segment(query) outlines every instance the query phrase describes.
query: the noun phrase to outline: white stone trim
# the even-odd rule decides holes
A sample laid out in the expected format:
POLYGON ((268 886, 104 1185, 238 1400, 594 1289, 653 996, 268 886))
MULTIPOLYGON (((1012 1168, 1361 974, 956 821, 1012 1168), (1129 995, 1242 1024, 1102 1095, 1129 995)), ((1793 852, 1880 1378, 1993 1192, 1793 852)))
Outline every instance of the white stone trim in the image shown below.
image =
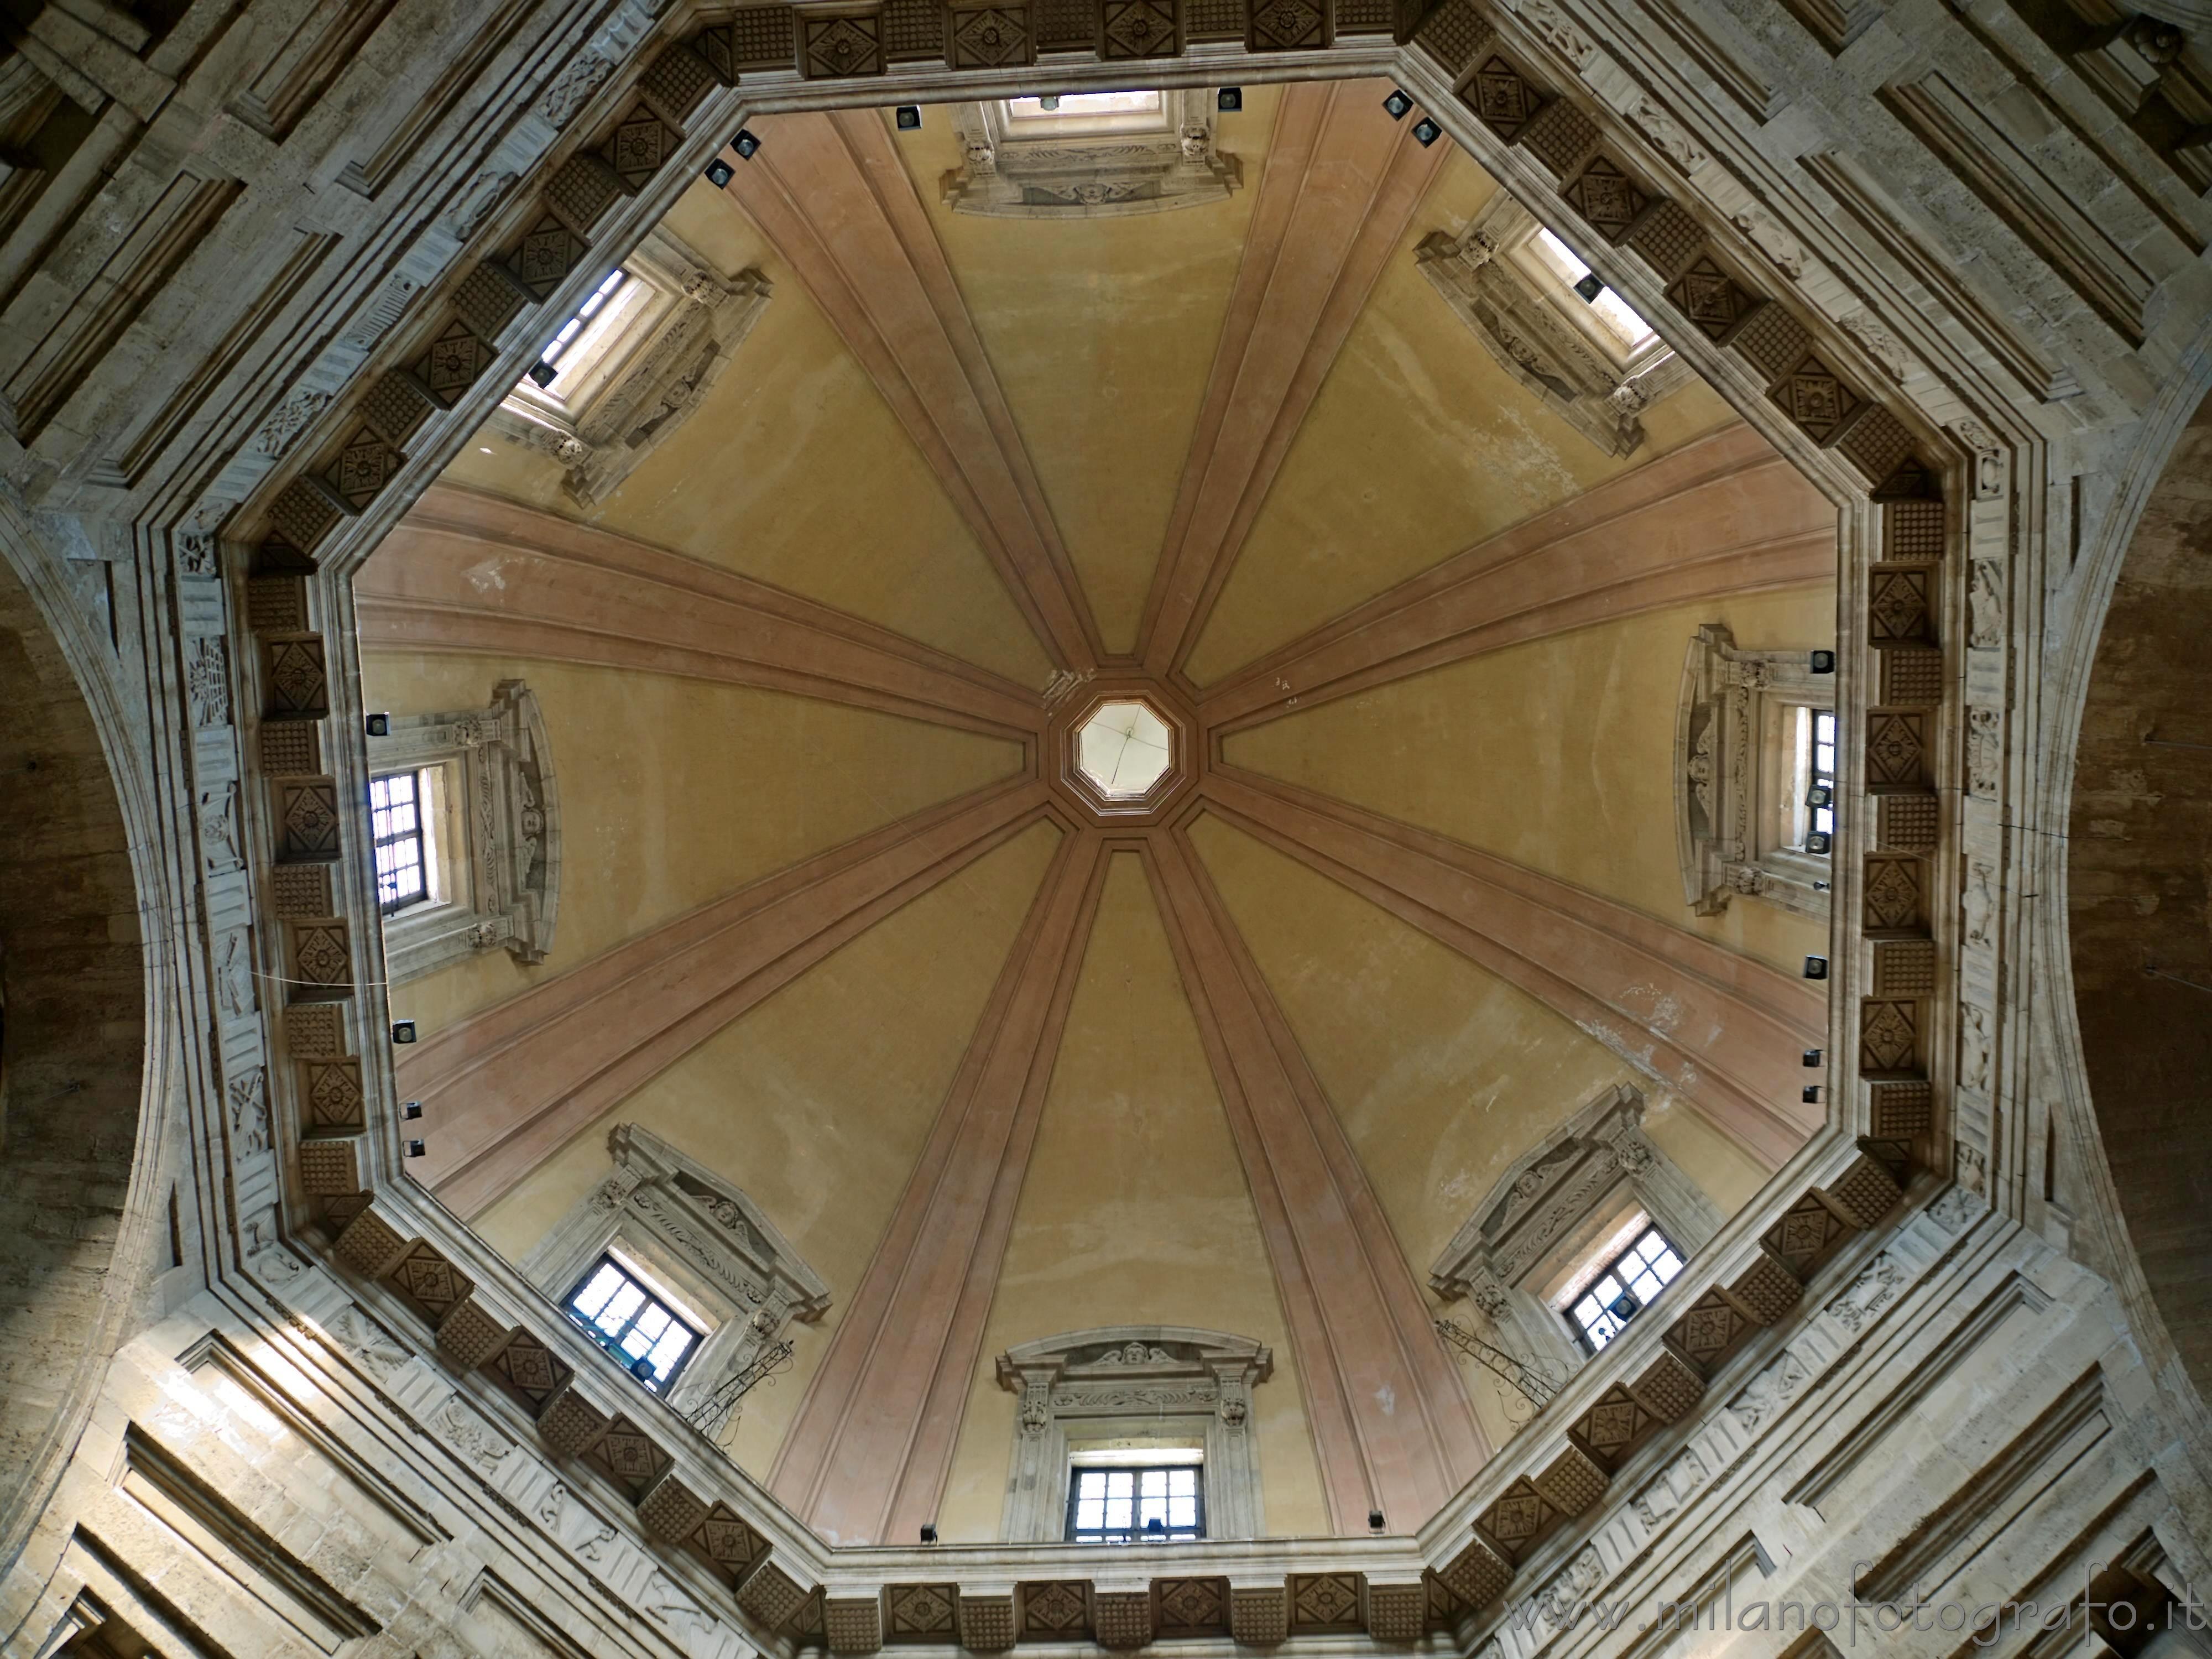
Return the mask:
POLYGON ((1160 116, 1145 130, 1127 128, 1085 134, 1058 132, 1024 133, 1006 116, 1003 100, 956 104, 952 122, 967 153, 965 165, 945 173, 941 184, 942 198, 957 212, 1034 219, 1116 216, 1158 211, 1224 200, 1242 185, 1238 158, 1215 148, 1215 89, 1207 88, 1164 90, 1160 116))
POLYGON ((1264 1510, 1250 1389, 1272 1374, 1272 1351, 1252 1339, 1188 1328, 1129 1326, 1085 1329, 1014 1346, 996 1360, 999 1382, 1021 1400, 1000 1532, 1008 1542, 1051 1542, 1063 1538, 1070 1478, 1071 1442, 1121 1433, 1193 1437, 1202 1442, 1206 1532, 1208 1538, 1253 1538, 1264 1534, 1264 1510))
POLYGON ((479 952, 503 947, 522 963, 540 963, 551 948, 558 905, 561 848, 558 799, 545 729, 537 700, 524 681, 499 682, 485 708, 391 718, 389 734, 367 739, 372 775, 412 769, 442 772, 447 800, 435 843, 443 899, 396 913, 383 920, 388 977, 396 985, 479 952))
POLYGON ((1429 1273, 1431 1290, 1447 1300, 1468 1298, 1490 1324, 1498 1346, 1524 1363, 1576 1370, 1589 1358, 1538 1291, 1565 1262, 1598 1241, 1594 1236, 1631 1200, 1689 1258, 1711 1241, 1725 1219, 1707 1195, 1644 1134, 1643 1095, 1630 1085, 1618 1085, 1602 1092, 1508 1169, 1437 1259, 1429 1273))
POLYGON ((1702 625, 1688 647, 1678 709, 1674 769, 1678 850, 1686 903, 1699 915, 1720 915, 1738 895, 1826 921, 1829 915, 1834 860, 1786 845, 1775 817, 1794 767, 1783 727, 1790 709, 1833 709, 1835 676, 1812 672, 1810 653, 1739 648, 1724 623, 1702 625))
POLYGON ((1632 350, 1622 351, 1577 296, 1538 266, 1528 247, 1542 228, 1534 215, 1501 188, 1456 237, 1439 229, 1421 240, 1414 256, 1424 275, 1497 361, 1577 431, 1612 455, 1630 455, 1644 440, 1640 414, 1692 380, 1692 370, 1656 335, 1632 350))
POLYGON ((780 1338, 790 1320, 814 1321, 830 1305, 830 1289, 743 1190, 646 1129, 624 1122, 607 1137, 614 1171, 581 1199, 519 1264, 522 1273, 559 1306, 600 1255, 612 1248, 631 1259, 713 1325, 684 1368, 670 1398, 678 1410, 689 1410, 780 1338))
POLYGON ((573 396, 557 397, 525 380, 508 393, 490 416, 490 428, 550 456, 568 467, 563 488, 577 504, 589 508, 605 499, 696 407, 759 318, 771 294, 771 284, 757 269, 726 276, 664 228, 655 227, 621 263, 637 291, 615 296, 622 310, 572 374, 576 376, 573 396))

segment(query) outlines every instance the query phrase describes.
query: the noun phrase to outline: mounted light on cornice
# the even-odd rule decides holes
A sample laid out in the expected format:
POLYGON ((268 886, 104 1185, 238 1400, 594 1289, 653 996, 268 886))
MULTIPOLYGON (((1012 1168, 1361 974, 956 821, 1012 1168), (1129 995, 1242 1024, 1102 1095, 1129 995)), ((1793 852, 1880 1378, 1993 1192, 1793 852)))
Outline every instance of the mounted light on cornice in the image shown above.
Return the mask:
POLYGON ((898 131, 918 131, 921 125, 921 113, 920 106, 910 105, 895 106, 895 124, 898 131))
POLYGON ((410 1101, 402 1103, 401 1113, 403 1120, 410 1121, 418 1121, 422 1117, 422 1109, 420 1101, 410 1101))
POLYGON ((1383 101, 1383 106, 1394 120, 1402 119, 1413 108, 1413 100, 1402 88, 1394 88, 1383 101))
POLYGON ((927 1523, 920 1527, 920 1541, 925 1545, 934 1545, 938 1540, 938 1529, 934 1523, 927 1523))
POLYGON ((1833 673, 1836 666, 1836 653, 1831 650, 1814 650, 1809 653, 1809 665, 1810 672, 1816 674, 1833 673))
POLYGON ((734 170, 726 161, 718 156, 708 163, 704 175, 709 183, 718 189, 726 187, 734 176, 734 170))
POLYGON ((1804 959, 1803 977, 1808 980, 1824 980, 1828 977, 1829 965, 1827 957, 1822 956, 1808 955, 1804 959))
POLYGON ((368 713, 364 717, 364 727, 366 735, 372 737, 383 737, 390 734, 390 716, 387 712, 368 713))
POLYGON ((1241 87, 1223 87, 1217 90, 1217 110, 1221 112, 1239 112, 1243 107, 1241 87))
POLYGON ((414 1044, 417 1040, 416 1023, 412 1019, 395 1021, 391 1027, 391 1040, 395 1044, 414 1044))
POLYGON ((1425 148, 1432 145, 1442 135, 1442 129, 1431 118, 1425 117, 1413 128, 1413 137, 1425 148))
POLYGON ((409 1139, 404 1143, 404 1155, 410 1159, 419 1158, 426 1155, 426 1143, 421 1139, 409 1139))
POLYGON ((748 130, 741 129, 732 141, 732 146, 742 159, 750 160, 760 148, 760 140, 748 130))
POLYGON ((561 371, 552 363, 541 360, 532 365, 527 371, 527 377, 540 388, 549 386, 561 371))
POLYGON ((1818 1067, 1823 1063, 1824 1051, 1818 1048, 1804 1049, 1802 1055, 1802 1063, 1805 1067, 1810 1068, 1818 1067))

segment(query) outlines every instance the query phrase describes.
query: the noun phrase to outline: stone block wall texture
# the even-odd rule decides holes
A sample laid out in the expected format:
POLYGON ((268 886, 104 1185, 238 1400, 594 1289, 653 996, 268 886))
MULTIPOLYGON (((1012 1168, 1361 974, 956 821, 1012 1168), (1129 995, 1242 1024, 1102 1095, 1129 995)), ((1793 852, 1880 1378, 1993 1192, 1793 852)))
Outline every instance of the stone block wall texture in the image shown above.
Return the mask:
POLYGON ((145 997, 137 911, 123 819, 101 745, 84 700, 28 592, 0 565, 0 1511, 6 1510, 52 1428, 65 1391, 97 1385, 82 1369, 100 1314, 132 1167, 139 1110, 145 997))

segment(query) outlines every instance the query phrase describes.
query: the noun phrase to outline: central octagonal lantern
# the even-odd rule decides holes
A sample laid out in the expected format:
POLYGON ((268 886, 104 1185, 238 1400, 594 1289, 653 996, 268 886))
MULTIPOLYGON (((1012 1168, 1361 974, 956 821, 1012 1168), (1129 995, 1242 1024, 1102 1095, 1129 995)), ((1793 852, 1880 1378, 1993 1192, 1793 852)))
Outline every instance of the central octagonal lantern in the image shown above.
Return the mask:
POLYGON ((1152 708, 1141 701, 1128 699, 1102 702, 1077 731, 1077 767, 1081 775, 1098 793, 1111 800, 1131 801, 1142 799, 1170 767, 1172 738, 1169 726, 1152 708))
POLYGON ((1162 815, 1183 795, 1199 768, 1198 720, 1187 700, 1149 677, 1129 674, 1099 678, 1052 712, 1049 749, 1055 757, 1053 780, 1063 798, 1096 820, 1131 828, 1163 821, 1162 815))

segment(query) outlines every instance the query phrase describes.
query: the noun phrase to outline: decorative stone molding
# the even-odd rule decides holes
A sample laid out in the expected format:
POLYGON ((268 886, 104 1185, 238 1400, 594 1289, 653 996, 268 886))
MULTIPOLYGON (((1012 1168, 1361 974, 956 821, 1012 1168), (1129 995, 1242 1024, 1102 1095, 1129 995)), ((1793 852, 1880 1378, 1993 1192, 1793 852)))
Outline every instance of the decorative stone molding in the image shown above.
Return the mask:
POLYGON ((615 1248, 657 1276, 714 1326, 684 1368, 670 1398, 682 1410, 696 1404, 779 1340, 790 1319, 813 1322, 830 1306, 830 1289, 742 1190, 650 1132, 628 1123, 617 1126, 607 1137, 615 1170, 582 1199, 519 1265, 531 1281, 559 1304, 605 1251, 615 1248))
POLYGON ((942 198, 957 211, 1008 217, 1045 219, 1146 213, 1224 200, 1243 183, 1238 159, 1215 148, 1215 90, 1210 88, 1163 91, 1160 111, 1139 122, 1100 121, 1110 129, 1024 132, 1000 100, 956 105, 953 123, 967 153, 964 165, 943 175, 942 198))
POLYGON ((1644 441, 1640 414, 1694 378, 1686 363, 1655 337, 1631 351, 1621 349, 1582 300, 1536 258, 1531 246, 1540 227, 1533 215, 1501 189, 1456 237, 1440 230, 1422 240, 1414 254, 1424 275, 1499 363, 1577 430, 1611 455, 1627 456, 1644 441))
POLYGON ((1644 1097, 1630 1085, 1605 1091, 1509 1169, 1431 1266, 1430 1286, 1445 1299, 1468 1298, 1490 1323, 1499 1346, 1525 1363, 1578 1368, 1587 1358, 1556 1313, 1536 1291, 1574 1253, 1596 1242, 1593 1233, 1632 1201, 1689 1257, 1707 1244, 1723 1219, 1712 1202, 1643 1132, 1644 1097))
POLYGON ((522 963, 542 963, 551 948, 558 906, 562 852, 558 796, 544 720, 535 695, 519 679, 499 683, 483 708, 392 717, 388 735, 368 738, 370 770, 378 775, 413 769, 441 773, 444 793, 444 823, 426 825, 426 840, 434 838, 444 897, 387 916, 383 922, 388 980, 397 985, 480 951, 504 948, 522 963))
POLYGON ((1197 1438, 1204 1448, 1202 1483, 1207 1536, 1231 1539, 1257 1537, 1264 1530, 1260 1468, 1250 1389, 1272 1374, 1272 1351, 1251 1339, 1183 1327, 1095 1328, 1018 1346, 1000 1355, 995 1365, 1000 1386, 1020 1397, 1016 1443, 1000 1531, 1009 1541, 1061 1540, 1067 1504, 1071 1443, 1134 1433, 1197 1438))
POLYGON ((1787 725, 1791 709, 1834 708, 1834 676, 1812 673, 1809 653, 1739 649, 1724 623, 1704 624, 1692 640, 1686 661, 1678 713, 1675 764, 1678 849, 1686 902, 1698 915, 1719 915, 1736 896, 1760 899, 1796 914, 1826 919, 1833 860, 1790 846, 1781 822, 1796 781, 1787 725))
POLYGON ((554 458, 566 467, 563 488, 579 505, 590 508, 605 499, 697 406, 766 308, 771 283, 757 269, 726 277, 665 228, 656 227, 621 264, 636 287, 616 295, 622 310, 587 361, 568 368, 562 378, 575 383, 559 396, 525 380, 504 398, 491 416, 491 428, 554 458))

